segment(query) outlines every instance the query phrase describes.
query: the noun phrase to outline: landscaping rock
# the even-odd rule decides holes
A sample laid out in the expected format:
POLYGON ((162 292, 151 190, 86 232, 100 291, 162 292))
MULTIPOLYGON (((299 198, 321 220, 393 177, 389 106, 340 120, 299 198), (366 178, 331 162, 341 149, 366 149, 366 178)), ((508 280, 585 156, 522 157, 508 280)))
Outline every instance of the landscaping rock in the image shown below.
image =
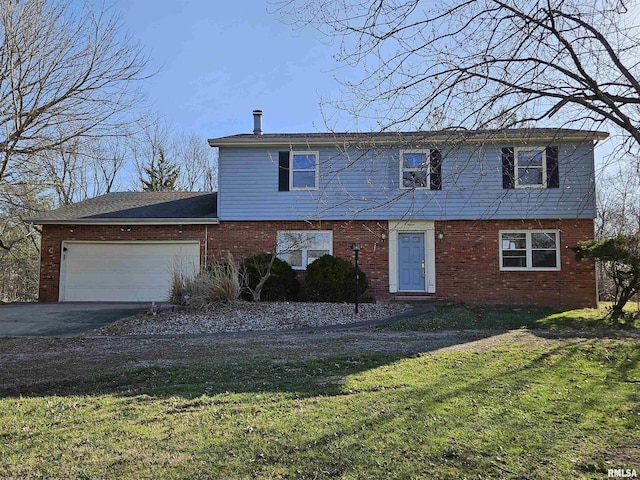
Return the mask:
POLYGON ((371 320, 377 320, 387 318, 403 311, 407 306, 399 304, 380 304, 366 303, 359 306, 359 314, 354 314, 354 304, 286 302, 239 302, 214 304, 208 312, 158 311, 154 316, 148 312, 120 320, 106 327, 93 331, 89 335, 170 335, 252 331, 284 330, 342 325, 371 320))

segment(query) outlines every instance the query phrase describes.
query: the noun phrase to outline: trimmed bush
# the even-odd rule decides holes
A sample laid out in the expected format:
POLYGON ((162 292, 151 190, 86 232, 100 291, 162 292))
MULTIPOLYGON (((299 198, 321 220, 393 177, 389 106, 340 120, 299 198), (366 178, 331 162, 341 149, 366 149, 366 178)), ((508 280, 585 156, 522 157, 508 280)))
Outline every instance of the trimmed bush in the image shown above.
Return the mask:
MULTIPOLYGON (((307 268, 305 281, 307 289, 307 295, 310 300, 325 302, 355 302, 355 267, 351 262, 339 257, 328 255, 324 255, 310 264, 307 268)), ((364 300, 368 298, 369 287, 364 273, 359 269, 359 299, 364 300)))
POLYGON ((257 299, 267 301, 271 301, 296 300, 299 292, 300 286, 296 277, 296 273, 287 262, 274 257, 269 278, 265 282, 256 298, 254 298, 254 294, 262 277, 267 274, 269 264, 272 260, 272 254, 262 253, 249 258, 244 261, 241 268, 243 279, 243 289, 242 298, 248 300, 253 300, 257 299))

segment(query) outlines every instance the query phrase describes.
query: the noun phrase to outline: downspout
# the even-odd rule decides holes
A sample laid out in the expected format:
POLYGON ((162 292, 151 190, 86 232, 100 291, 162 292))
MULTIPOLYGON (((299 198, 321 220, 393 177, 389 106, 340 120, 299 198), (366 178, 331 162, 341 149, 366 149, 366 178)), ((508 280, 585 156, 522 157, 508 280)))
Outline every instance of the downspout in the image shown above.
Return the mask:
POLYGON ((208 264, 208 226, 209 225, 205 224, 205 244, 204 263, 204 267, 205 269, 208 264))

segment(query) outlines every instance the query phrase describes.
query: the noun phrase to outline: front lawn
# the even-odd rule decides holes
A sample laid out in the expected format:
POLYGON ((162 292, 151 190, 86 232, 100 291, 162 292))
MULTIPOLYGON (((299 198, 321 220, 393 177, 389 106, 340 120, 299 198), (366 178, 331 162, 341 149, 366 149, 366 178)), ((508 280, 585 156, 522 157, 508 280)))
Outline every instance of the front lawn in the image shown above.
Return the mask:
MULTIPOLYGON (((264 345, 258 356, 253 343, 231 357, 213 348, 207 363, 152 366, 103 374, 86 381, 49 383, 0 400, 0 477, 5 478, 145 479, 160 478, 201 479, 272 478, 313 479, 448 478, 502 479, 606 478, 608 468, 640 468, 640 346, 635 335, 617 335, 611 338, 554 338, 541 329, 538 333, 494 334, 477 342, 401 356, 375 352, 354 355, 346 341, 342 353, 308 358, 264 345)), ((380 341, 401 342, 404 335, 444 335, 377 331, 380 341)), ((321 333, 305 333, 302 341, 312 343, 321 333)))
POLYGON ((611 305, 602 303, 600 309, 579 309, 559 312, 551 309, 520 307, 521 306, 496 306, 486 305, 482 306, 450 305, 439 306, 436 312, 426 314, 398 322, 385 324, 377 327, 382 330, 405 331, 435 331, 489 329, 507 330, 519 328, 538 329, 554 329, 603 330, 615 329, 636 330, 640 329, 640 315, 636 302, 627 304, 625 309, 626 317, 616 321, 612 319, 607 308, 611 305))

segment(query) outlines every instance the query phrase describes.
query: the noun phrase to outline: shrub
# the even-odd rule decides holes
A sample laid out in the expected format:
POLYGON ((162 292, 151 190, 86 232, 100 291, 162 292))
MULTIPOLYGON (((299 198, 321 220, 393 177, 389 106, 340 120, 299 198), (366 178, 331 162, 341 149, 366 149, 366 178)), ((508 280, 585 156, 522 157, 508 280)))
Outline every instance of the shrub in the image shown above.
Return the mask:
POLYGON ((605 273, 611 280, 615 286, 615 300, 612 310, 612 316, 615 320, 624 316, 624 308, 626 304, 635 294, 640 293, 640 234, 636 235, 620 235, 616 237, 582 242, 572 248, 576 253, 576 260, 588 259, 600 261, 605 273))
POLYGON ((240 298, 241 289, 239 277, 239 270, 232 257, 229 253, 226 259, 208 265, 204 273, 208 280, 209 297, 214 301, 234 301, 240 298))
MULTIPOLYGON (((324 255, 309 265, 306 272, 306 280, 307 294, 310 300, 325 302, 355 302, 355 268, 352 263, 344 259, 330 255, 324 255)), ((363 300, 367 299, 369 289, 365 274, 358 267, 359 273, 359 298, 363 300)))
POLYGON ((298 294, 300 285, 296 277, 296 273, 287 262, 281 260, 275 257, 271 254, 264 253, 246 259, 243 263, 241 269, 243 280, 243 290, 242 297, 247 300, 261 301, 260 300, 272 301, 295 300, 298 294), (262 280, 263 284, 259 285, 262 280))
POLYGON ((171 302, 187 306, 192 309, 203 310, 215 302, 224 301, 234 301, 240 298, 240 286, 238 269, 230 253, 222 260, 211 264, 198 273, 194 278, 188 278, 178 272, 174 274, 170 296, 171 302))
POLYGON ((187 289, 191 282, 193 282, 193 278, 190 278, 182 272, 178 270, 174 269, 170 291, 169 299, 168 299, 170 303, 180 305, 185 305, 187 299, 189 295, 187 289))

